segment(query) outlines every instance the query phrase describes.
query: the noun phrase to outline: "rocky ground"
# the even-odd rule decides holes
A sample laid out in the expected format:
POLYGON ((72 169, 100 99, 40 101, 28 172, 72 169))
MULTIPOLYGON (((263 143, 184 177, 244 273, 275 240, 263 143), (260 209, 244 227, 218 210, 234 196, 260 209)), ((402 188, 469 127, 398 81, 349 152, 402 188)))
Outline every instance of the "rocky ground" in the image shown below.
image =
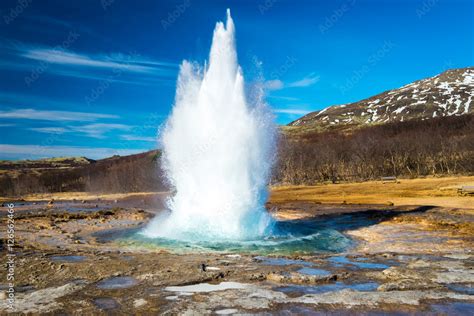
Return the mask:
MULTIPOLYGON (((153 204, 148 203, 149 199, 138 197, 115 200, 54 201, 50 202, 15 201, 15 258, 14 268, 15 302, 11 310, 8 306, 7 268, 0 271, 0 312, 71 314, 208 314, 323 314, 383 313, 392 312, 411 314, 418 312, 441 314, 471 314, 474 310, 474 210, 465 208, 375 205, 322 204, 300 201, 271 203, 269 208, 278 220, 327 220, 344 216, 346 222, 339 227, 341 232, 355 240, 354 246, 342 253, 301 254, 289 257, 240 253, 174 253, 154 247, 138 247, 126 246, 109 239, 100 238, 102 232, 119 232, 125 229, 142 226, 153 216, 153 204)), ((6 235, 7 209, 6 204, 2 209, 1 253, 4 267, 8 267, 7 256, 9 252, 6 235)))

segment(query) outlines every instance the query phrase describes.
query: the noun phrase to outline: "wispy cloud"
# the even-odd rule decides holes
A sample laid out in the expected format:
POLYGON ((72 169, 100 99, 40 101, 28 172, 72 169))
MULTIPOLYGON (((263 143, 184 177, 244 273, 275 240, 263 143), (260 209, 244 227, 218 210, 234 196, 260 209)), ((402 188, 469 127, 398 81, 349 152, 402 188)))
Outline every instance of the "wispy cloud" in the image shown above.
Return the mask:
POLYGON ((295 97, 281 96, 274 95, 270 95, 267 97, 274 99, 278 99, 292 101, 298 101, 299 99, 295 97))
POLYGON ((25 109, 16 109, 12 110, 0 111, 0 118, 17 119, 39 120, 50 121, 94 121, 98 119, 107 118, 118 118, 117 115, 95 113, 77 112, 63 111, 47 110, 25 109))
POLYGON ((82 133, 89 137, 96 138, 104 138, 106 133, 117 130, 122 131, 126 131, 131 130, 132 126, 121 124, 95 123, 97 124, 92 124, 80 126, 76 126, 70 127, 71 130, 77 132, 82 133))
POLYGON ((115 77, 113 81, 140 84, 152 84, 158 80, 162 81, 175 79, 178 71, 179 64, 168 61, 157 60, 141 55, 136 52, 129 52, 126 54, 120 52, 104 53, 93 53, 73 51, 71 48, 73 40, 67 45, 53 47, 49 46, 42 46, 5 39, 0 45, 0 47, 10 54, 6 56, 16 56, 0 63, 0 67, 14 70, 32 72, 47 72, 55 74, 55 75, 97 80, 109 78, 112 72, 115 76, 118 74, 125 76, 119 80, 115 77))
POLYGON ((105 134, 114 131, 127 131, 133 128, 133 126, 126 125, 122 124, 100 123, 95 123, 93 124, 81 125, 77 125, 62 127, 46 127, 28 128, 31 130, 43 133, 53 134, 75 133, 83 136, 100 139, 105 138, 105 134))
POLYGON ((117 69, 132 72, 149 73, 153 73, 157 71, 162 67, 174 67, 173 64, 161 62, 155 62, 134 56, 121 54, 103 55, 89 55, 76 53, 68 51, 51 48, 33 48, 21 54, 23 57, 55 64, 56 64, 91 67, 94 68, 100 68, 117 69))
POLYGON ((290 109, 280 109, 278 108, 273 110, 275 111, 273 112, 282 114, 299 115, 305 115, 312 112, 304 109, 296 109, 298 108, 290 109))
POLYGON ((312 73, 300 80, 295 81, 288 84, 288 87, 306 87, 311 86, 315 84, 320 80, 320 76, 315 74, 316 73, 312 73))
POLYGON ((317 83, 320 79, 320 76, 315 74, 316 73, 310 73, 310 74, 301 79, 295 81, 289 82, 286 83, 279 79, 271 80, 265 82, 264 87, 268 90, 280 90, 286 88, 304 87, 308 87, 313 85, 317 83))
POLYGON ((133 135, 121 135, 121 139, 129 141, 142 141, 151 142, 155 142, 158 140, 154 137, 139 136, 133 135))
POLYGON ((0 153, 2 159, 36 159, 50 157, 74 157, 83 156, 94 159, 98 159, 108 157, 115 155, 128 155, 142 152, 149 149, 125 149, 103 148, 94 148, 74 146, 50 146, 28 145, 22 145, 0 144, 0 153))
POLYGON ((284 88, 284 82, 278 79, 274 79, 276 80, 269 80, 264 83, 264 88, 268 90, 279 90, 284 88))
POLYGON ((29 128, 29 130, 35 131, 37 132, 53 134, 62 134, 68 131, 66 128, 56 127, 39 127, 35 128, 29 128))

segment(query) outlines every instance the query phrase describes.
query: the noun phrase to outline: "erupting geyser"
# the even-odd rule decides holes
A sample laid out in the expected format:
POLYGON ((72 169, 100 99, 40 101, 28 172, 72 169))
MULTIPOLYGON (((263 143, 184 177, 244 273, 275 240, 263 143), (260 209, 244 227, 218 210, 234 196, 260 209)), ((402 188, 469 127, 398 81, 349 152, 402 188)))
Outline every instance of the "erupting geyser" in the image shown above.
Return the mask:
POLYGON ((272 115, 262 100, 261 94, 250 101, 245 95, 244 80, 241 69, 238 64, 234 36, 234 24, 228 9, 226 24, 217 23, 214 31, 208 66, 202 69, 197 65, 186 61, 182 63, 178 80, 174 107, 161 135, 161 141, 163 146, 162 165, 170 184, 175 188, 175 195, 168 200, 169 212, 154 219, 143 232, 147 236, 186 240, 244 240, 262 236, 271 229, 272 221, 264 206, 267 196, 267 183, 274 156, 276 130, 272 115))

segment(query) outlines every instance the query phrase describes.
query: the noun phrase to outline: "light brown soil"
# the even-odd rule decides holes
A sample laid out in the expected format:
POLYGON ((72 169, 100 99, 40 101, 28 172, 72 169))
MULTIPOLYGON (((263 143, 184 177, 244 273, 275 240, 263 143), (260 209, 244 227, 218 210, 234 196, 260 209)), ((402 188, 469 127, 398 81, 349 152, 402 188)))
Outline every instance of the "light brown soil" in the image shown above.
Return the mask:
POLYGON ((342 203, 353 204, 359 204, 402 205, 428 205, 444 207, 457 208, 474 209, 474 195, 468 196, 460 196, 456 190, 464 185, 474 185, 474 176, 465 176, 463 177, 451 177, 416 179, 400 179, 398 183, 383 183, 380 181, 373 181, 357 183, 329 184, 310 186, 278 186, 272 187, 270 199, 270 204, 277 204, 295 201, 301 202, 302 201, 321 203, 338 204, 342 203))

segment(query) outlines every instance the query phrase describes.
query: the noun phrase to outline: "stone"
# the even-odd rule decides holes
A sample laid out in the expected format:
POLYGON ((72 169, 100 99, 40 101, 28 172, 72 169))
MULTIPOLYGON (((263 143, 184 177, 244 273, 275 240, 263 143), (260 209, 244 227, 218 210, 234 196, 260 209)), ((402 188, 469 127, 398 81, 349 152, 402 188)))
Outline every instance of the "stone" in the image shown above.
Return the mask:
POLYGON ((137 308, 141 307, 147 304, 148 303, 145 299, 139 298, 141 299, 135 299, 133 303, 133 305, 136 309, 137 308))

